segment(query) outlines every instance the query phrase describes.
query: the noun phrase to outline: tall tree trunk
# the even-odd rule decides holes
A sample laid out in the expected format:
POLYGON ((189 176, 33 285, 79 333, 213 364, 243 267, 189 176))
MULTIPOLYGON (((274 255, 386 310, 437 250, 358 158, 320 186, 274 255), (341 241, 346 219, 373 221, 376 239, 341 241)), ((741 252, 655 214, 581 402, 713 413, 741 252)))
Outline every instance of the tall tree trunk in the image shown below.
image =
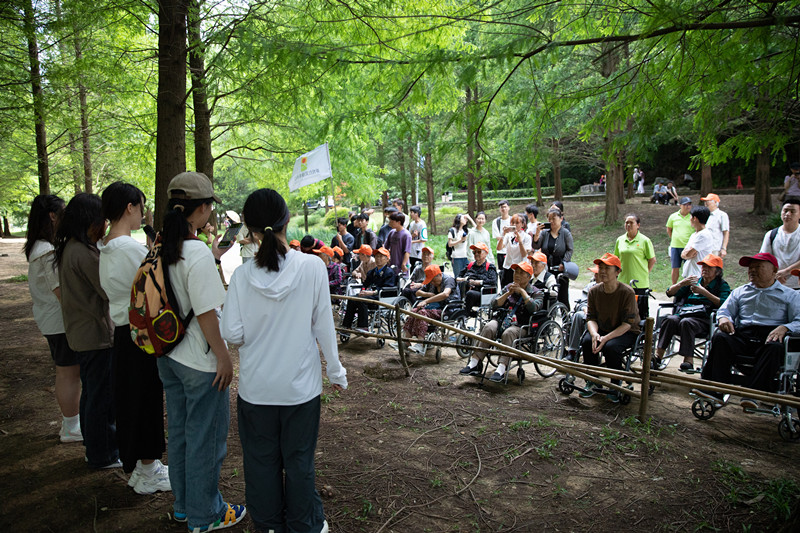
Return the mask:
POLYGON ((50 182, 44 104, 44 97, 41 82, 41 73, 38 44, 36 37, 36 29, 35 12, 31 0, 26 0, 23 7, 24 11, 24 27, 28 48, 28 56, 30 69, 35 131, 35 137, 37 153, 37 163, 39 182, 39 194, 50 194, 50 182))
POLYGON ((476 179, 477 189, 476 193, 477 201, 477 212, 485 211, 483 193, 483 186, 481 176, 482 160, 479 156, 476 161, 476 179))
POLYGON ((93 193, 93 174, 91 152, 87 97, 87 93, 86 88, 81 78, 83 69, 81 65, 82 57, 82 47, 79 35, 79 30, 75 28, 74 46, 78 77, 78 87, 79 105, 81 129, 81 140, 83 160, 84 180, 84 191, 88 193, 93 193))
POLYGON ((700 189, 701 197, 705 197, 707 195, 712 192, 713 188, 712 177, 712 170, 710 166, 704 159, 701 164, 701 187, 700 189))
POLYGON ((413 183, 409 185, 409 182, 405 167, 406 154, 402 142, 398 147, 399 174, 400 178, 399 180, 401 191, 401 196, 407 207, 414 204, 409 204, 409 186, 413 187, 413 183))
POLYGON ((161 227, 166 209, 168 184, 173 177, 186 170, 185 154, 186 146, 185 134, 186 112, 185 106, 186 90, 186 30, 187 0, 160 0, 158 16, 159 23, 158 56, 159 66, 157 104, 156 172, 155 181, 155 223, 157 228, 161 227))
POLYGON ((410 136, 407 138, 407 152, 409 161, 408 166, 410 183, 409 184, 411 191, 411 201, 412 205, 416 205, 420 202, 417 196, 417 182, 418 160, 415 153, 414 144, 410 136))
POLYGON ((620 192, 619 186, 617 182, 618 178, 617 171, 616 154, 608 154, 606 161, 606 198, 604 218, 604 226, 617 225, 619 200, 618 196, 620 192))
POLYGON ((770 214, 772 211, 772 206, 770 188, 770 160, 768 148, 763 148, 757 156, 756 167, 756 177, 754 195, 754 205, 753 214, 760 215, 770 214))
POLYGON ((536 201, 536 205, 540 207, 544 206, 544 202, 542 197, 541 182, 541 174, 540 169, 537 168, 535 174, 535 181, 536 197, 537 197, 536 201))
POLYGON ((426 150, 424 154, 424 176, 426 184, 428 211, 428 218, 427 225, 429 233, 433 235, 437 233, 436 227, 435 206, 435 193, 432 164, 432 155, 429 148, 427 147, 430 143, 430 120, 427 118, 425 127, 426 133, 426 150))
POLYGON ((635 191, 634 187, 633 178, 628 179, 627 175, 625 175, 625 180, 627 183, 627 189, 626 198, 629 199, 633 199, 635 196, 635 191))
MULTIPOLYGON (((82 192, 83 181, 80 175, 80 170, 82 163, 78 156, 77 143, 77 128, 73 126, 74 104, 72 96, 72 88, 69 83, 65 85, 67 111, 66 115, 70 169, 72 177, 74 195, 82 192)), ((68 48, 66 39, 58 39, 58 47, 60 55, 60 61, 64 62, 71 61, 70 52, 68 48)), ((53 6, 59 26, 64 24, 61 1, 55 0, 53 6)))
POLYGON ((477 96, 473 94, 469 85, 466 89, 465 102, 466 155, 466 166, 467 194, 468 203, 467 208, 467 212, 474 217, 476 212, 475 181, 475 174, 474 170, 475 166, 474 139, 474 135, 472 122, 473 108, 473 99, 477 96))
POLYGON ((202 41, 201 24, 202 0, 189 0, 189 14, 187 27, 189 46, 189 66, 192 83, 192 98, 194 111, 195 127, 194 135, 195 165, 196 171, 206 174, 213 183, 214 177, 214 161, 211 143, 211 127, 210 122, 211 112, 208 105, 208 99, 206 85, 206 70, 204 66, 205 47, 202 41))
POLYGON ((8 217, 5 214, 3 217, 3 236, 4 238, 8 238, 12 237, 12 235, 10 231, 10 226, 8 217))
POLYGON ((561 178, 560 155, 560 145, 558 137, 552 139, 553 154, 552 165, 553 165, 554 187, 554 200, 563 201, 563 194, 561 178))

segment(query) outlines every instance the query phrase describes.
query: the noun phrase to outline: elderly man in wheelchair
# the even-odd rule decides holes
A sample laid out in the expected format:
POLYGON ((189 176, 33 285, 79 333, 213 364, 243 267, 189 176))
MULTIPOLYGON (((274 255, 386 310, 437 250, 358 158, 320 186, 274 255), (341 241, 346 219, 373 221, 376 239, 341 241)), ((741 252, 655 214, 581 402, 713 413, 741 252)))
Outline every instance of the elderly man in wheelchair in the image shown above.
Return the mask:
MULTIPOLYGON (((534 273, 533 267, 528 261, 512 265, 514 273, 512 282, 502 289, 500 294, 493 299, 491 307, 496 313, 495 317, 482 327, 481 336, 491 339, 501 338, 503 344, 510 346, 520 337, 522 330, 521 326, 528 324, 532 315, 539 311, 543 306, 543 293, 530 283, 534 273)), ((483 360, 487 354, 480 349, 488 347, 483 343, 479 343, 466 366, 460 370, 460 375, 477 376, 483 375, 483 360)), ((499 358, 497 369, 489 379, 494 382, 504 382, 510 357, 504 356, 499 358)))
MULTIPOLYGON (((740 258, 739 264, 747 268, 750 282, 734 290, 717 313, 718 328, 713 337, 709 357, 702 371, 702 379, 726 383, 734 383, 733 368, 746 376, 742 383, 747 387, 768 392, 776 391, 775 380, 785 359, 784 337, 789 333, 800 334, 800 293, 785 286, 777 280, 778 263, 775 257, 767 252, 740 258)), ((700 397, 712 400, 716 409, 724 404, 722 393, 708 392, 695 389, 693 393, 700 397)), ((746 397, 741 399, 741 406, 747 410, 760 409, 757 401, 746 397)))

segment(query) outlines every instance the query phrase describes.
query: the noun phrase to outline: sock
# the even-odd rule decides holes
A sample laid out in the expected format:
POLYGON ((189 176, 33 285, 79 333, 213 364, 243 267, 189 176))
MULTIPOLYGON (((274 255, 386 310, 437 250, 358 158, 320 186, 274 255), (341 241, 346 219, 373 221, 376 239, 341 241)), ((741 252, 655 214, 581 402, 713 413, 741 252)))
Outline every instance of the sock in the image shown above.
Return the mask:
POLYGON ((504 375, 506 371, 506 365, 501 363, 497 366, 496 372, 497 371, 500 375, 504 375))
POLYGON ((479 364, 480 362, 476 359, 473 357, 471 357, 468 363, 468 367, 472 369, 472 368, 476 368, 479 364))
POLYGON ((138 468, 142 474, 149 475, 153 475, 156 471, 156 467, 157 463, 154 461, 149 464, 145 464, 138 460, 136 468, 138 468))
POLYGON ((63 426, 71 433, 80 433, 80 418, 78 414, 74 416, 70 417, 62 416, 63 422, 63 426))

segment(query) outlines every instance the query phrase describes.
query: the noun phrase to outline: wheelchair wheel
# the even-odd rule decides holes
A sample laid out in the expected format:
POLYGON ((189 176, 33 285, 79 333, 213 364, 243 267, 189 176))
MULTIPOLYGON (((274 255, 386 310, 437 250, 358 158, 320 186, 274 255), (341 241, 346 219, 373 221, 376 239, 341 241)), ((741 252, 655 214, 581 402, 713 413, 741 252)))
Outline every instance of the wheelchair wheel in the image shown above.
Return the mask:
POLYGON ((517 371, 517 376, 518 382, 521 386, 522 385, 525 379, 525 372, 523 368, 519 367, 517 371))
POLYGON ((349 334, 341 333, 339 335, 339 339, 342 344, 346 343, 348 342, 350 337, 349 334))
POLYGON ((631 397, 629 394, 625 393, 619 393, 619 398, 621 406, 622 405, 626 405, 630 403, 631 401, 631 397))
POLYGON ((571 383, 567 377, 564 377, 559 380, 558 388, 561 393, 565 395, 570 395, 575 389, 574 385, 571 383))
POLYGON ((376 344, 377 348, 383 348, 385 344, 385 339, 381 338, 377 338, 376 340, 376 344))
POLYGON ((456 344, 458 344, 458 348, 456 348, 458 355, 462 358, 469 358, 472 352, 473 340, 469 337, 459 333, 456 337, 456 344))
POLYGON ((713 417, 715 412, 715 408, 713 402, 707 399, 703 398, 697 398, 692 405, 692 411, 695 417, 701 420, 707 420, 713 417))
MULTIPOLYGON (((564 340, 563 331, 560 325, 554 320, 548 320, 539 326, 536 333, 533 344, 533 353, 555 359, 562 359, 564 354, 564 340)), ((542 363, 534 362, 534 366, 536 370, 542 377, 546 378, 556 374, 557 368, 542 363)))
MULTIPOLYGON (((397 336, 398 332, 395 331, 396 325, 395 311, 393 309, 389 311, 387 318, 387 326, 389 335, 397 336)), ((399 296, 395 301, 395 305, 402 309, 407 310, 411 310, 411 302, 404 296, 399 296)), ((408 315, 401 314, 400 320, 401 324, 401 329, 405 322, 408 315)))
POLYGON ((795 442, 800 441, 800 420, 793 418, 791 422, 791 429, 788 418, 784 417, 780 421, 778 425, 778 433, 783 440, 789 442, 795 442))

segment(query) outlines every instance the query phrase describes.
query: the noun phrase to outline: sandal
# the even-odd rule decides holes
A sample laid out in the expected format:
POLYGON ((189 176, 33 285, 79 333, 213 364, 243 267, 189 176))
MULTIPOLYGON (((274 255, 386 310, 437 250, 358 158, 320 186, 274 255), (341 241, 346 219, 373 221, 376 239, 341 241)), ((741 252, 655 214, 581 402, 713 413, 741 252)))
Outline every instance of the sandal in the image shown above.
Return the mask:
POLYGON ((685 372, 690 371, 694 369, 694 365, 692 363, 686 362, 681 363, 679 370, 685 372))

